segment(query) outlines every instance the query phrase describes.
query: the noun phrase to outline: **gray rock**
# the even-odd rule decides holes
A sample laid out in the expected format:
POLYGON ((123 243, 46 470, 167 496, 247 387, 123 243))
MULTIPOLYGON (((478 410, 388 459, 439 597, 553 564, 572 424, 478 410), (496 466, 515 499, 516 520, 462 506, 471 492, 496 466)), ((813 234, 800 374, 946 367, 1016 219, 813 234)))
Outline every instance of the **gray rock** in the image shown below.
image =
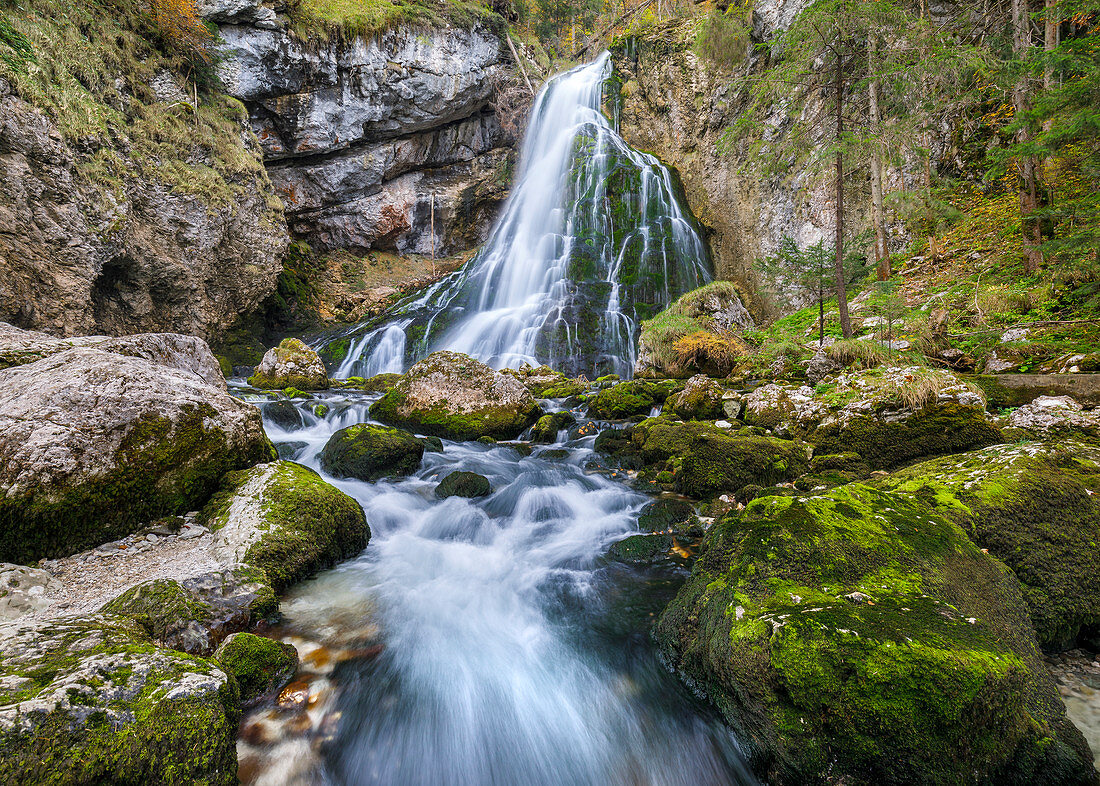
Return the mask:
POLYGON ((63 590, 61 583, 51 574, 45 570, 7 563, 0 563, 0 619, 16 619, 24 614, 48 608, 63 590))
POLYGON ((200 380, 197 374, 92 347, 74 347, 29 364, 0 370, 0 558, 20 562, 75 553, 142 528, 148 520, 198 507, 213 491, 224 472, 245 467, 273 456, 257 409, 200 380))
POLYGON ((1008 423, 1009 427, 1023 430, 1039 437, 1046 437, 1053 434, 1072 432, 1079 432, 1092 436, 1100 435, 1100 413, 1095 410, 1084 411, 1082 405, 1069 396, 1040 396, 1030 403, 1014 410, 1009 417, 1008 423))
POLYGON ((220 24, 250 25, 259 29, 278 30, 279 26, 275 11, 259 0, 196 0, 196 11, 204 20, 220 24))
POLYGON ((297 338, 286 338, 278 345, 265 353, 254 374, 248 378, 249 384, 266 389, 280 389, 292 387, 304 390, 316 390, 325 388, 329 386, 328 374, 323 362, 316 352, 297 338))

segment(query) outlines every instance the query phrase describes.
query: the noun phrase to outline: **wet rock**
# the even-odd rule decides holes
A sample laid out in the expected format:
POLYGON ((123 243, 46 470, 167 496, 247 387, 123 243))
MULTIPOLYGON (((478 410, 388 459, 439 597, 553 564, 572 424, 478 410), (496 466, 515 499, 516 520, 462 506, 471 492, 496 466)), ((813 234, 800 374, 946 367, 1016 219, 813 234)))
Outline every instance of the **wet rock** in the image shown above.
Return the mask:
POLYGON ((320 464, 323 471, 337 478, 353 478, 368 481, 389 477, 403 477, 411 474, 419 468, 425 447, 422 441, 408 432, 399 429, 365 424, 359 424, 340 430, 333 434, 320 453, 320 464))
POLYGON ((61 583, 51 574, 45 570, 7 563, 0 563, 0 620, 15 619, 25 614, 49 607, 53 601, 63 590, 61 583))
POLYGON ((267 351, 253 375, 248 378, 248 383, 255 387, 266 389, 284 389, 290 387, 302 390, 319 390, 329 386, 327 370, 317 353, 297 338, 286 338, 277 346, 267 351))
POLYGON ((444 351, 434 353, 413 366, 392 389, 371 407, 371 414, 384 422, 421 433, 457 440, 475 440, 484 436, 500 439, 513 439, 536 420, 542 412, 531 395, 519 380, 494 370, 482 363, 459 353, 444 351))
POLYGON ((180 580, 159 579, 138 584, 103 606, 101 611, 131 618, 141 625, 155 642, 168 648, 199 655, 209 655, 224 637, 272 614, 278 608, 275 596, 263 575, 254 569, 240 567, 200 575, 180 580))
POLYGON ((611 545, 608 550, 607 555, 610 559, 631 564, 648 564, 666 556, 673 545, 673 540, 670 535, 658 534, 640 534, 629 536, 611 545))
POLYGON ((138 624, 122 617, 96 616, 0 626, 0 750, 0 783, 202 783, 220 786, 237 784, 236 739, 239 714, 237 686, 215 663, 178 652, 155 648, 138 624))
POLYGON ((588 414, 592 417, 604 419, 621 419, 636 416, 648 416, 658 404, 662 403, 672 394, 682 388, 683 383, 677 380, 667 380, 653 381, 641 379, 636 379, 604 388, 588 400, 588 414))
POLYGON ((401 378, 402 374, 392 373, 382 373, 366 379, 359 377, 351 377, 345 380, 331 380, 334 387, 351 388, 373 393, 385 393, 401 378))
POLYGON ((1097 777, 1084 739, 1068 720, 1040 656, 1016 581, 954 525, 914 498, 853 484, 813 497, 766 497, 715 522, 691 577, 661 617, 654 633, 675 667, 706 690, 772 784, 801 784, 829 780, 854 784, 956 782, 961 771, 982 782, 1092 785, 1097 777))
POLYGON ((701 526, 694 507, 690 502, 680 499, 667 498, 656 500, 646 505, 639 514, 638 526, 641 530, 658 533, 680 532, 695 534, 701 534, 701 526))
POLYGON ((427 436, 418 438, 423 446, 425 452, 440 453, 444 452, 444 447, 441 439, 438 437, 427 436))
POLYGON ((454 496, 466 498, 477 498, 487 496, 492 492, 490 481, 483 476, 473 472, 457 471, 449 474, 436 486, 434 493, 437 498, 443 499, 454 496))
POLYGON ((575 423, 575 419, 571 413, 563 411, 543 415, 535 424, 532 429, 531 440, 536 443, 557 443, 559 433, 575 423))
POLYGON ((723 415, 723 390, 718 383, 706 376, 701 374, 692 377, 686 382, 682 391, 667 397, 664 410, 685 420, 713 420, 723 415))
POLYGON ((263 405, 261 410, 264 418, 284 431, 291 431, 302 428, 305 424, 301 411, 289 400, 278 400, 263 405))
POLYGON ((200 508, 226 472, 271 459, 275 453, 263 430, 259 410, 202 381, 193 373, 90 347, 76 347, 34 362, 0 371, 0 558, 20 562, 71 554, 136 531, 153 518, 200 508))
POLYGON ((586 386, 577 380, 569 378, 566 374, 554 370, 547 366, 542 366, 535 368, 525 366, 517 370, 505 369, 504 373, 510 374, 520 380, 536 399, 564 399, 579 395, 585 390, 586 386))
POLYGON ((229 564, 239 563, 260 570, 276 593, 324 568, 357 554, 365 547, 370 534, 362 508, 354 499, 326 482, 312 470, 292 462, 277 461, 227 475, 224 487, 201 512, 202 521, 214 534, 213 550, 218 559, 229 564))
POLYGON ((254 706, 275 697, 293 676, 298 667, 298 654, 294 647, 285 643, 247 633, 235 633, 227 638, 217 649, 214 658, 239 683, 241 707, 254 706))

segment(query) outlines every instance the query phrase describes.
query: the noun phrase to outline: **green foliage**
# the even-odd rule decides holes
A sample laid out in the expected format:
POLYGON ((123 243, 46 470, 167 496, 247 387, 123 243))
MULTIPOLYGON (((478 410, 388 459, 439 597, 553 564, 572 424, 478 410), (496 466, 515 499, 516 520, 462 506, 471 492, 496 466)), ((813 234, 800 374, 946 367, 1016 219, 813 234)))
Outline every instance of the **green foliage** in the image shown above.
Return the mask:
POLYGON ((475 0, 449 0, 436 4, 422 0, 291 0, 289 10, 294 32, 304 40, 349 40, 357 37, 370 38, 398 26, 428 29, 445 26, 448 22, 469 28, 479 22, 484 22, 496 28, 503 27, 503 20, 491 10, 475 0))
POLYGON ((703 19, 699 26, 694 42, 694 50, 701 57, 721 68, 731 70, 742 62, 749 53, 751 16, 751 5, 747 4, 740 6, 730 5, 724 11, 715 6, 709 15, 703 19))
POLYGON ((24 68, 26 63, 34 60, 34 48, 24 34, 14 28, 7 19, 0 17, 0 61, 13 70, 24 68))

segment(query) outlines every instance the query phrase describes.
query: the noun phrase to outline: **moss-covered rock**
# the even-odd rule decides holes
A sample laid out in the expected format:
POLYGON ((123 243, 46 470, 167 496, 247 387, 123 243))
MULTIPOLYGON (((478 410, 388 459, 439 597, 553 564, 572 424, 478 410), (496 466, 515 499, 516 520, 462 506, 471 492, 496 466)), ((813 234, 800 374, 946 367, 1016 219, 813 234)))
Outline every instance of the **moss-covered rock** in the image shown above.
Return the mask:
POLYGON ((366 424, 358 424, 337 431, 330 438, 320 453, 319 459, 322 470, 333 477, 372 481, 387 477, 404 477, 418 470, 425 448, 424 444, 412 434, 399 429, 366 424))
POLYGON ((961 526, 976 543, 1007 564, 1020 581, 1040 643, 1057 649, 1071 645, 1083 628, 1095 630, 1100 620, 1100 447, 1069 441, 1061 443, 1034 443, 994 446, 975 452, 928 461, 904 469, 877 482, 882 487, 915 494, 961 526))
POLYGON ((477 498, 487 496, 492 492, 490 481, 485 477, 476 473, 463 471, 457 471, 449 474, 436 486, 434 493, 437 498, 443 499, 455 496, 466 498, 477 498))
POLYGON ((243 629, 276 611, 277 603, 273 590, 266 582, 266 577, 254 568, 240 567, 212 572, 180 580, 158 579, 138 584, 103 606, 101 611, 131 618, 140 624, 155 642, 170 649, 207 656, 226 635, 243 629))
POLYGON ((747 747, 754 766, 774 784, 954 784, 962 782, 1021 784, 1096 783, 1096 773, 1081 735, 1067 720, 1055 688, 1042 663, 1017 584, 1006 569, 971 543, 960 529, 911 496, 853 484, 815 497, 765 497, 718 521, 709 533, 691 578, 661 616, 655 634, 674 665, 714 701, 747 747))
POLYGON ((265 435, 259 411, 190 373, 136 358, 80 346, 31 363, 0 371, 0 561, 27 563, 39 558, 64 556, 134 532, 152 518, 194 510, 205 503, 225 473, 274 458, 274 449, 265 435))
POLYGON ((253 706, 272 697, 287 683, 297 670, 298 662, 297 651, 292 645, 243 632, 230 635, 218 648, 213 657, 226 672, 236 679, 240 693, 240 702, 243 707, 253 706))
POLYGON ((494 370, 482 363, 459 353, 443 351, 434 353, 416 364, 378 401, 371 406, 371 414, 384 422, 421 433, 457 440, 475 440, 484 436, 500 439, 514 439, 541 415, 541 410, 523 384, 514 377, 494 370))
POLYGON ((636 534, 627 537, 612 544, 607 551, 608 558, 618 561, 633 564, 649 564, 667 555, 673 545, 673 537, 665 534, 636 534))
POLYGON ((531 441, 537 443, 556 443, 560 432, 575 423, 575 419, 571 413, 563 411, 542 415, 532 428, 531 441))
POLYGON ((693 505, 684 499, 666 498, 647 503, 638 516, 638 526, 640 530, 657 533, 682 533, 694 535, 702 535, 702 527, 693 505))
POLYGON ((237 685, 213 662, 154 646, 137 623, 118 616, 92 616, 4 626, 0 631, 0 779, 5 784, 144 784, 230 786, 237 783, 236 740, 239 712, 237 685))
POLYGON ((278 346, 271 349, 266 353, 252 376, 248 377, 248 384, 260 388, 270 390, 292 387, 302 390, 318 390, 328 387, 329 383, 327 371, 323 362, 316 352, 298 338, 286 338, 278 346))
POLYGON ((365 379, 361 377, 350 377, 345 380, 329 380, 333 387, 356 389, 364 392, 377 393, 385 393, 393 387, 402 375, 397 373, 382 373, 365 379))
POLYGON ((299 409, 290 400, 280 399, 263 405, 261 411, 264 419, 285 431, 297 430, 305 425, 303 416, 299 409))
POLYGON ((542 366, 535 368, 526 367, 516 370, 504 368, 503 373, 513 376, 519 380, 536 399, 563 399, 578 395, 587 388, 584 384, 546 366, 542 366))
POLYGON ((604 419, 621 419, 631 417, 649 415, 654 407, 662 403, 672 394, 682 388, 683 383, 675 380, 664 380, 656 381, 637 379, 604 388, 588 400, 588 416, 604 419))
POLYGON ((370 533, 362 508, 354 499, 326 482, 312 470, 289 461, 278 461, 227 475, 223 488, 202 511, 201 519, 214 533, 214 552, 219 559, 230 564, 237 563, 261 571, 276 593, 322 569, 358 554, 366 545, 370 533))
POLYGON ((682 391, 668 397, 665 403, 664 411, 686 420, 713 420, 724 416, 723 401, 723 390, 719 384, 705 375, 696 375, 686 382, 682 391))

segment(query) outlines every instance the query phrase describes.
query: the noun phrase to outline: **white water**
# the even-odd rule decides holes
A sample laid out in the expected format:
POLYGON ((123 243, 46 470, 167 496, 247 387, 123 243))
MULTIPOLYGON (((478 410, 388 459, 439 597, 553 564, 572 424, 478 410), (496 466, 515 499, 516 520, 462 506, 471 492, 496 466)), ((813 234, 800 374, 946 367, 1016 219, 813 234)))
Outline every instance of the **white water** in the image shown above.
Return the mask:
POLYGON ((356 342, 337 373, 340 377, 403 370, 407 363, 440 348, 464 352, 498 368, 545 362, 570 374, 633 373, 638 321, 664 308, 676 296, 709 280, 708 254, 691 217, 679 201, 670 171, 652 156, 629 148, 601 110, 604 86, 611 75, 610 57, 606 52, 595 61, 551 79, 537 97, 524 144, 517 182, 483 250, 465 267, 398 308, 395 321, 372 330, 356 342), (419 328, 415 339, 404 340, 411 324, 419 328))
MULTIPOLYGON (((555 446, 569 451, 566 460, 522 456, 511 447, 447 442, 443 453, 428 453, 414 477, 381 483, 331 480, 362 503, 374 535, 363 556, 301 586, 283 605, 291 634, 335 648, 383 644, 377 658, 350 658, 336 672, 325 672, 307 724, 276 709, 248 722, 299 728, 295 736, 280 726, 267 746, 242 745, 242 765, 253 784, 389 784, 405 786, 557 785, 640 786, 751 783, 728 731, 698 708, 683 688, 659 664, 643 629, 648 618, 647 594, 671 578, 667 571, 644 575, 620 565, 604 565, 600 558, 610 543, 635 529, 636 514, 647 498, 614 481, 582 470, 592 455, 590 438, 555 446), (457 469, 479 472, 491 480, 493 495, 479 500, 438 500, 430 493, 440 478, 457 469)), ((367 418, 366 399, 325 394, 332 409, 327 419, 314 418, 306 402, 299 405, 306 427, 289 432, 267 423, 275 442, 297 443, 294 459, 318 470, 317 454, 333 431, 367 418)))

